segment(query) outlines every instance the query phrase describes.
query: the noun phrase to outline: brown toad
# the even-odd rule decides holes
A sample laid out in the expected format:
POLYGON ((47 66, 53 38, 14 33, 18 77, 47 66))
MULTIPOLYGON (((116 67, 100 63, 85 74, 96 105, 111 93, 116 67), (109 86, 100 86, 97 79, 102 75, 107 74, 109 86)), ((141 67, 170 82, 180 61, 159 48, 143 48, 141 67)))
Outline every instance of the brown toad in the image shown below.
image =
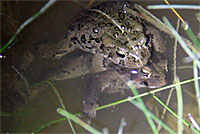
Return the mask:
MULTIPOLYGON (((70 26, 67 34, 64 40, 60 41, 57 45, 54 45, 54 47, 49 55, 49 56, 54 58, 59 59, 63 56, 73 51, 78 48, 84 51, 89 52, 100 57, 106 58, 110 60, 110 61, 123 67, 135 68, 139 68, 145 65, 148 61, 151 55, 151 50, 160 51, 156 49, 162 44, 157 43, 156 45, 154 38, 158 38, 152 33, 156 30, 152 27, 148 27, 144 19, 140 16, 140 12, 135 9, 134 4, 130 2, 120 1, 113 1, 111 2, 106 2, 96 7, 90 9, 86 11, 80 12, 78 16, 74 22, 70 26), (127 7, 136 12, 134 13, 130 13, 126 11, 124 7, 127 7)), ((102 62, 101 60, 97 62, 102 62)))

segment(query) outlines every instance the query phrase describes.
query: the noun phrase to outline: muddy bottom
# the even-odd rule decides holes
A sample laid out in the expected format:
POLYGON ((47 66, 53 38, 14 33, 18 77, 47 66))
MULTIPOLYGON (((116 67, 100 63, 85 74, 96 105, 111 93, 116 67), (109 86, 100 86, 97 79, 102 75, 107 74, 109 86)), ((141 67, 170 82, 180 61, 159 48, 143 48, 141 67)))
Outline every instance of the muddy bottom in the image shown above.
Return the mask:
MULTIPOLYGON (((41 75, 47 68, 59 66, 65 64, 65 60, 85 53, 80 50, 75 51, 64 57, 60 60, 49 60, 41 57, 31 48, 39 43, 48 41, 57 42, 64 38, 69 25, 80 10, 85 8, 89 2, 59 1, 54 4, 51 8, 23 30, 14 42, 10 48, 3 52, 6 58, 1 59, 1 110, 6 116, 1 116, 1 132, 4 133, 8 132, 13 133, 28 133, 39 130, 40 133, 72 133, 68 123, 66 120, 58 122, 40 130, 40 127, 46 123, 63 118, 56 111, 57 108, 61 107, 58 99, 52 87, 46 83, 39 83, 41 75), (22 89, 25 90, 20 94, 16 92, 22 89), (32 88, 25 88, 31 84, 32 88)), ((153 133, 143 113, 136 107, 130 103, 126 102, 118 105, 97 111, 97 115, 92 121, 91 126, 101 131, 103 128, 107 128, 110 133, 115 133, 118 131, 121 119, 124 118, 128 125, 124 128, 124 133, 153 133)), ((11 37, 17 29, 19 25, 40 9, 46 2, 25 2, 17 1, 9 2, 5 1, 1 3, 1 44, 5 44, 11 37)), ((52 82, 60 94, 68 111, 74 114, 79 113, 83 111, 83 100, 86 86, 88 82, 90 75, 72 79, 52 82)), ((197 117, 197 105, 195 97, 194 85, 193 82, 181 86, 183 90, 185 115, 189 112, 194 114, 192 115, 197 117), (192 111, 188 111, 185 109, 192 109, 192 111)), ((183 57, 187 56, 183 49, 178 45, 177 58, 177 74, 181 81, 193 78, 193 72, 192 68, 178 69, 182 66, 192 66, 192 64, 186 64, 182 62, 183 57)), ((199 33, 199 24, 195 17, 196 10, 177 10, 181 15, 189 24, 195 34, 199 33)), ((167 46, 169 66, 168 79, 168 86, 173 82, 173 72, 172 68, 173 64, 173 52, 174 40, 163 34, 167 46)), ((103 93, 99 101, 101 106, 133 95, 130 91, 126 91, 124 95, 120 93, 112 94, 103 93)), ((161 117, 162 106, 150 96, 146 96, 142 98, 147 106, 158 116, 161 117)), ((177 18, 170 10, 152 10, 151 12, 159 18, 166 16, 174 26, 176 26, 177 18)), ((172 123, 177 121, 168 113, 166 114, 164 121, 174 129, 176 129, 172 123)), ((175 111, 177 110, 177 106, 176 93, 174 92, 169 106, 175 111)), ((165 102, 170 90, 168 89, 156 94, 161 100, 165 102)), ((148 2, 144 1, 136 2, 144 7, 150 4, 164 4, 164 1, 148 2)), ((77 133, 82 133, 86 131, 74 123, 73 124, 77 133)), ((176 3, 185 4, 198 4, 198 1, 179 1, 176 3)), ((143 88, 138 90, 141 93, 149 91, 149 89, 143 88)), ((181 28, 180 33, 186 37, 185 33, 181 28)), ((99 1, 92 4, 93 5, 97 5, 103 1, 99 1)))

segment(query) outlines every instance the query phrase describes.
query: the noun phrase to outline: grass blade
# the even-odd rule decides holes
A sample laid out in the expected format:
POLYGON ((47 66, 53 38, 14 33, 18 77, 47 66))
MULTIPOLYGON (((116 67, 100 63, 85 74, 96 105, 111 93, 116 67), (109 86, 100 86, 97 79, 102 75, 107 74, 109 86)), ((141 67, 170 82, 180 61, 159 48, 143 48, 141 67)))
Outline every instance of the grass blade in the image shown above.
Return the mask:
MULTIPOLYGON (((149 112, 150 115, 152 119, 153 119, 158 123, 171 134, 175 134, 177 133, 170 128, 157 117, 153 114, 154 113, 149 112)), ((141 109, 139 104, 138 106, 137 103, 137 102, 133 100, 129 102, 133 103, 135 105, 140 109, 141 109)))
MULTIPOLYGON (((156 128, 156 126, 151 117, 148 110, 147 109, 144 103, 140 97, 139 97, 135 99, 138 101, 137 102, 133 100, 130 101, 134 101, 132 102, 138 105, 139 105, 139 106, 143 112, 145 116, 151 127, 154 134, 158 134, 158 132, 156 128)), ((137 89, 136 89, 131 81, 130 80, 127 84, 131 90, 134 95, 137 96, 138 94, 137 89)))
POLYGON ((195 89, 197 100, 198 107, 199 111, 198 109, 199 113, 199 118, 200 116, 200 91, 199 84, 199 80, 196 80, 196 79, 198 76, 198 69, 196 64, 194 60, 193 65, 193 70, 194 76, 195 82, 194 80, 195 89))
POLYGON ((191 122, 192 126, 193 124, 192 128, 194 126, 199 132, 200 130, 200 128, 196 121, 193 117, 191 113, 188 113, 188 118, 191 122))
POLYGON ((45 6, 43 7, 36 13, 31 17, 28 19, 22 24, 20 26, 17 30, 16 32, 8 42, 0 49, 0 53, 1 53, 7 48, 8 48, 15 39, 20 32, 28 25, 37 18, 43 13, 52 5, 53 5, 56 0, 49 0, 45 6))
MULTIPOLYGON (((177 97, 178 103, 177 101, 178 105, 178 118, 179 116, 178 120, 178 124, 177 122, 178 128, 177 126, 178 130, 178 134, 182 134, 183 132, 183 126, 182 122, 183 118, 183 100, 181 86, 179 85, 177 86, 176 87, 177 97)), ((180 81, 178 77, 176 79, 176 83, 180 81)))
POLYGON ((102 133, 97 130, 93 128, 83 121, 72 114, 68 112, 67 111, 60 108, 59 109, 58 107, 57 112, 63 116, 67 117, 68 118, 81 126, 90 132, 94 134, 100 134, 102 133))
POLYGON ((171 24, 166 17, 163 17, 163 20, 169 28, 174 36, 175 36, 175 39, 176 37, 182 47, 185 51, 192 59, 196 61, 196 63, 200 69, 200 62, 196 56, 194 54, 188 47, 181 37, 174 28, 171 24))
MULTIPOLYGON (((198 40, 194 34, 192 30, 189 26, 185 26, 188 27, 186 30, 184 29, 186 32, 188 36, 191 40, 193 43, 194 44, 197 46, 198 50, 200 50, 200 44, 198 40)), ((188 24, 187 23, 187 25, 188 25, 188 24)))
MULTIPOLYGON (((154 96, 153 95, 154 99, 155 99, 165 108, 174 116, 177 118, 179 118, 179 116, 171 109, 162 102, 158 97, 154 96)), ((200 134, 200 132, 192 127, 190 127, 190 124, 186 121, 182 119, 181 122, 182 120, 183 124, 185 124, 187 127, 192 129, 195 133, 200 134)))
MULTIPOLYGON (((140 97, 136 99, 140 102, 138 102, 134 100, 131 100, 129 101, 135 105, 140 109, 146 114, 149 114, 146 116, 148 116, 154 120, 158 123, 160 123, 162 127, 172 134, 176 134, 177 133, 170 128, 157 117, 147 109, 143 102, 141 98, 140 97)), ((129 87, 133 93, 133 94, 137 96, 138 94, 136 87, 135 89, 132 83, 132 86, 131 83, 127 85, 129 86, 129 87)), ((157 130, 156 128, 156 132, 155 130, 154 134, 159 132, 157 130)))
POLYGON ((127 122, 125 122, 125 118, 122 118, 120 124, 120 128, 119 126, 118 133, 116 134, 123 134, 124 128, 127 124, 127 122))
POLYGON ((200 8, 200 6, 198 5, 181 5, 171 4, 169 5, 148 5, 147 8, 150 9, 169 9, 173 8, 176 9, 188 9, 199 10, 200 8))
MULTIPOLYGON (((64 110, 66 110, 65 106, 61 97, 59 93, 51 81, 47 80, 46 82, 52 87, 55 93, 58 98, 59 102, 64 110)), ((70 126, 70 128, 71 128, 73 133, 76 134, 75 130, 72 124, 70 119, 68 117, 67 119, 70 126)))
POLYGON ((67 120, 67 118, 63 118, 55 120, 42 124, 43 125, 39 125, 41 126, 33 131, 32 132, 32 133, 36 133, 50 126, 62 121, 67 120))

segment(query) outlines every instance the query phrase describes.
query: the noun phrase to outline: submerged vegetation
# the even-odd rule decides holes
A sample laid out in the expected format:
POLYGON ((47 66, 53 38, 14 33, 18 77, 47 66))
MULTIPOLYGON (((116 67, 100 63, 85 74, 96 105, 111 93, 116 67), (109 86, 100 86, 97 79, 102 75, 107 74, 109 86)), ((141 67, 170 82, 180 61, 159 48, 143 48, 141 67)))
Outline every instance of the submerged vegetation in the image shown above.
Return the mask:
MULTIPOLYGON (((194 78, 182 81, 179 80, 178 74, 176 74, 176 69, 180 68, 176 66, 176 52, 177 46, 175 45, 174 54, 174 68, 173 66, 174 72, 174 83, 157 89, 140 94, 138 92, 130 82, 127 83, 131 90, 133 94, 133 96, 105 105, 98 107, 97 110, 99 110, 121 104, 125 102, 129 102, 138 108, 142 111, 152 129, 153 133, 157 134, 161 132, 161 128, 165 129, 169 133, 184 133, 184 129, 188 128, 194 133, 200 133, 200 129, 199 125, 200 122, 196 122, 197 118, 190 113, 185 113, 184 107, 184 102, 182 86, 185 84, 193 82, 194 83, 195 97, 195 102, 197 102, 198 115, 200 118, 200 94, 199 83, 200 79, 199 75, 200 65, 200 61, 198 56, 200 53, 200 44, 198 40, 192 31, 189 25, 184 21, 182 21, 183 27, 191 41, 187 40, 195 45, 189 46, 187 41, 186 43, 186 39, 179 35, 178 31, 178 27, 174 28, 166 17, 163 17, 164 24, 167 29, 168 33, 175 38, 175 44, 177 43, 178 42, 187 54, 193 63, 193 74, 194 78), (142 97, 146 96, 151 95, 163 108, 162 116, 158 117, 148 109, 144 102, 143 103, 142 97), (177 128, 175 131, 165 120, 165 114, 167 110, 172 116, 176 118, 177 122, 177 128), (169 105, 170 99, 174 91, 176 92, 177 98, 177 111, 172 110, 169 105), (164 90, 170 90, 172 94, 169 94, 167 102, 163 102, 156 94, 164 90), (184 114, 188 114, 188 119, 186 119, 191 121, 190 122, 185 120, 184 114)), ((74 127, 75 125, 70 121, 72 121, 79 125, 91 133, 109 133, 109 128, 102 132, 96 129, 89 125, 79 118, 82 113, 73 114, 67 111, 70 109, 65 106, 61 97, 58 91, 52 82, 48 81, 44 81, 31 85, 25 84, 28 86, 25 88, 31 88, 46 84, 50 85, 55 93, 61 106, 56 109, 58 113, 65 117, 53 120, 43 124, 38 124, 39 127, 32 131, 34 133, 39 132, 46 128, 50 127, 54 124, 58 123, 62 121, 67 120, 70 126, 73 133, 78 133, 74 127)), ((42 13, 52 4, 56 1, 50 0, 42 9, 21 25, 10 41, 1 47, 0 53, 7 50, 6 49, 15 39, 22 29, 23 29, 31 22, 35 19, 42 13)), ((7 118, 26 115, 22 113, 16 114, 6 113, 1 110, 1 117, 7 118)), ((126 125, 122 123, 119 128, 118 133, 123 133, 123 129, 126 125)), ((179 5, 178 8, 184 8, 186 5, 179 5)), ((86 131, 79 127, 81 133, 86 131)), ((23 122, 20 127, 23 131, 23 122)), ((191 8, 190 5, 187 5, 187 8, 191 8)), ((92 0, 88 3, 90 4, 94 1, 92 0)), ((152 8, 155 6, 149 6, 152 8)), ((161 6, 158 7, 162 8, 161 6)))

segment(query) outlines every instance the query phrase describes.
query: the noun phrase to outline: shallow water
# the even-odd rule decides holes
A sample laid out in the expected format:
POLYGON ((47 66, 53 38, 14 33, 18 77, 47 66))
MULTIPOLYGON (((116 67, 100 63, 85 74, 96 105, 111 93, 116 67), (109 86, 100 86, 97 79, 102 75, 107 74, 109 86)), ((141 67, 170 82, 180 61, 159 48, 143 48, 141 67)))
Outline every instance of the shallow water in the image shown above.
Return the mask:
MULTIPOLYGON (((18 37, 13 46, 4 53, 6 58, 1 60, 2 69, 1 73, 2 79, 2 87, 1 91, 2 95, 2 99, 7 99, 9 102, 9 94, 12 89, 8 89, 10 82, 15 80, 12 79, 16 74, 11 67, 12 65, 19 69, 22 66, 17 63, 22 57, 22 53, 23 53, 39 42, 48 41, 57 42, 63 38, 67 30, 69 24, 80 10, 84 8, 82 6, 72 1, 64 1, 62 2, 57 2, 45 13, 27 27, 22 32, 18 37)), ((16 116, 6 117, 1 117, 1 132, 31 132, 36 129, 42 124, 54 120, 62 118, 62 116, 58 115, 55 108, 61 107, 58 101, 58 99, 51 87, 43 85, 36 88, 37 93, 32 97, 31 101, 24 105, 20 105, 20 109, 13 112, 22 113, 16 116)), ((119 105, 101 110, 97 111, 97 116, 92 121, 91 125, 101 131, 105 127, 109 129, 109 132, 116 133, 119 127, 121 118, 125 118, 127 125, 124 131, 126 133, 152 133, 151 129, 142 112, 134 106, 128 102, 119 105)), ((73 79, 54 82, 55 86, 60 94, 68 111, 75 114, 76 113, 82 112, 83 106, 84 89, 88 81, 88 77, 82 77, 73 79)), ((25 74, 26 79, 32 84, 39 78, 41 72, 43 72, 46 68, 64 64, 65 59, 68 59, 74 56, 79 56, 82 52, 78 50, 69 55, 65 56, 63 60, 59 61, 44 60, 36 56, 25 74)), ((13 16, 15 16, 17 24, 21 24, 26 19, 33 14, 45 4, 44 2, 20 2, 6 2, 9 6, 4 6, 6 7, 3 11, 8 8, 13 16)), ((199 24, 194 16, 197 11, 189 10, 178 10, 182 17, 189 23, 195 34, 199 33, 199 24)), ((43 133, 72 133, 66 120, 54 125, 52 125, 39 132, 43 133)), ((194 87, 193 82, 182 86, 184 97, 184 104, 186 107, 189 103, 193 109, 197 108, 196 101, 187 92, 194 94, 194 87)), ((111 94, 102 93, 100 101, 100 105, 107 104, 127 97, 132 94, 126 91, 124 96, 119 93, 115 94, 111 94)), ((173 78, 171 67, 173 63, 173 47, 174 41, 168 37, 165 37, 168 51, 169 69, 168 80, 168 84, 172 84, 173 78)), ((177 19, 171 10, 152 10, 152 13, 158 17, 166 16, 175 27, 177 19)), ((192 69, 179 69, 177 72, 181 80, 189 79, 193 77, 192 69)), ((179 66, 187 65, 182 62, 183 57, 187 56, 180 46, 178 47, 177 64, 179 66)), ((151 108, 156 107, 162 109, 160 105, 153 101, 151 96, 143 97, 146 104, 149 104, 151 108)), ((11 36, 12 31, 6 34, 6 30, 1 28, 2 35, 1 40, 3 45, 11 36)), ((149 4, 164 4, 163 1, 150 2, 144 1, 136 2, 144 7, 149 4)), ((161 100, 166 101, 168 90, 157 93, 161 100)), ((174 93, 170 105, 176 112, 176 94, 174 93)), ((178 1, 175 3, 190 4, 198 4, 198 1, 178 1)), ((8 111, 12 105, 7 105, 3 104, 1 108, 2 111, 8 111)), ((11 25, 10 23, 2 21, 2 26, 11 25)), ((82 132, 77 125, 74 124, 77 132, 82 132)), ((147 91, 147 89, 139 89, 140 93, 147 91)), ((186 37, 183 30, 180 31, 186 37)), ((6 103, 8 102, 3 100, 2 103, 6 103)), ((93 4, 101 3, 100 1, 93 4)), ((88 4, 86 2, 82 4, 88 4)))

